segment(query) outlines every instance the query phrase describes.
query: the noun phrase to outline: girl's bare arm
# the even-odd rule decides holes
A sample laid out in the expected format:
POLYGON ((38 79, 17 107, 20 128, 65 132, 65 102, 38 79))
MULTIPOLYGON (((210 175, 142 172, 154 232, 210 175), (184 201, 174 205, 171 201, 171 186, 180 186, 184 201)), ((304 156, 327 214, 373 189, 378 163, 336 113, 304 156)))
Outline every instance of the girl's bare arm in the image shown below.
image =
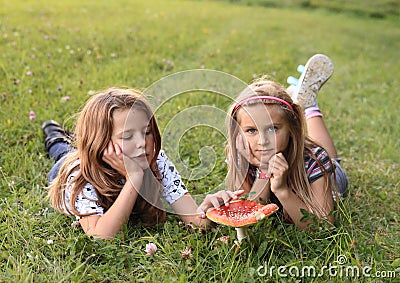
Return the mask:
POLYGON ((90 236, 94 236, 96 238, 108 239, 114 237, 121 229, 123 224, 128 221, 138 195, 138 190, 135 188, 140 188, 143 177, 137 176, 136 180, 127 181, 116 200, 103 216, 90 216, 84 217, 79 221, 85 233, 90 236))
MULTIPOLYGON (((288 187, 286 189, 282 189, 275 192, 275 194, 283 206, 284 210, 289 216, 294 223, 296 225, 301 229, 305 229, 312 220, 310 219, 304 222, 300 221, 303 216, 301 209, 303 209, 310 212, 303 201, 288 187)), ((328 219, 329 222, 333 223, 334 219, 332 215, 328 216, 328 215, 333 209, 333 200, 331 190, 327 185, 327 182, 325 182, 325 178, 328 178, 328 176, 320 178, 311 184, 311 188, 316 202, 324 213, 324 215, 316 215, 319 217, 328 219)))
POLYGON ((83 229, 86 234, 98 238, 108 239, 114 237, 121 229, 123 224, 128 221, 138 196, 138 192, 142 184, 144 172, 136 162, 123 154, 119 146, 114 145, 110 142, 103 155, 103 160, 123 175, 126 176, 126 182, 120 193, 115 201, 103 216, 90 216, 84 217, 79 221, 83 229))

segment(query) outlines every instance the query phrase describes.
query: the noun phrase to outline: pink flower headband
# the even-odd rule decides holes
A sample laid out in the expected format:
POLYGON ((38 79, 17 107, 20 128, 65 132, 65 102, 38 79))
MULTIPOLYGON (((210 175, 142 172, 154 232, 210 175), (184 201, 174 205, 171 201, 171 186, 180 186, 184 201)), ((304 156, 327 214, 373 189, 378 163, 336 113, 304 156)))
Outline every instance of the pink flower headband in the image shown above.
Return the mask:
POLYGON ((279 102, 285 105, 286 106, 294 113, 294 110, 292 106, 286 101, 282 99, 276 97, 270 96, 254 96, 244 99, 236 104, 233 110, 233 113, 245 103, 252 100, 262 100, 260 101, 267 100, 271 100, 279 102))

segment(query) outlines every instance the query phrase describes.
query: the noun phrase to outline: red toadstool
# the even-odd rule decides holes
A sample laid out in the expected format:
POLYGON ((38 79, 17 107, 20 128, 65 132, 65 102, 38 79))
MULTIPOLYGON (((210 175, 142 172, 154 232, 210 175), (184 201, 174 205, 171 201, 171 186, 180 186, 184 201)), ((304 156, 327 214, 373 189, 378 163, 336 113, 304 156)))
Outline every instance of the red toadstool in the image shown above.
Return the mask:
POLYGON ((209 209, 206 213, 207 218, 217 223, 233 227, 235 227, 237 231, 237 235, 239 243, 247 236, 247 226, 254 224, 272 214, 280 208, 276 204, 272 204, 262 205, 252 201, 248 200, 237 200, 229 203, 229 206, 223 205, 217 208, 213 208, 209 209))

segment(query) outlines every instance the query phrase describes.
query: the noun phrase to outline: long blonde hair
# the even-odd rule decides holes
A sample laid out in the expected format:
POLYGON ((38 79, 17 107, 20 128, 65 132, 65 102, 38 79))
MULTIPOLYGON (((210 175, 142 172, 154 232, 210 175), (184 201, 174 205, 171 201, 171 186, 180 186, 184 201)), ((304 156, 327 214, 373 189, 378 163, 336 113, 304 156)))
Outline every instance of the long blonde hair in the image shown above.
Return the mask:
POLYGON ((61 167, 58 175, 51 184, 49 190, 49 196, 53 207, 63 213, 83 216, 76 209, 74 204, 85 185, 89 183, 94 187, 98 196, 98 204, 107 210, 112 205, 122 189, 123 185, 121 181, 124 177, 114 169, 102 160, 103 153, 111 139, 113 128, 113 114, 115 110, 134 109, 144 111, 148 117, 154 139, 154 156, 150 163, 149 169, 145 170, 144 181, 141 190, 143 189, 144 185, 155 190, 160 187, 160 178, 156 162, 161 146, 161 136, 155 119, 149 105, 139 91, 132 89, 110 88, 92 96, 87 102, 79 114, 75 128, 76 146, 77 150, 69 154, 61 167), (71 189, 71 196, 69 206, 66 205, 65 192, 66 189, 71 189), (68 180, 69 175, 76 170, 79 170, 73 180, 68 180), (69 188, 65 187, 68 182, 74 184, 69 188), (68 206, 72 211, 67 210, 68 206), (150 185, 148 182, 154 182, 150 185), (153 177, 145 175, 152 175, 153 177))
MULTIPOLYGON (((238 110, 236 106, 238 102, 253 96, 272 96, 284 100, 293 109, 289 109, 286 104, 274 100, 262 101, 265 105, 278 105, 283 117, 286 119, 289 125, 289 142, 287 148, 283 153, 289 165, 288 176, 288 184, 298 196, 306 205, 311 212, 319 216, 326 216, 324 212, 316 202, 307 177, 304 160, 305 153, 309 155, 321 165, 313 153, 312 148, 318 145, 307 136, 306 129, 305 119, 302 108, 294 102, 286 91, 284 87, 273 81, 261 78, 252 83, 243 91, 242 91, 228 110, 228 116, 226 121, 228 132, 228 144, 226 149, 227 157, 229 161, 228 178, 227 176, 229 190, 243 189, 248 193, 251 189, 253 183, 253 179, 250 175, 249 170, 249 162, 239 154, 236 145, 236 138, 239 132, 238 119, 237 114, 238 110), (237 184, 241 184, 239 188, 237 184)), ((249 105, 253 103, 261 103, 261 100, 251 100, 243 105, 249 105)), ((330 186, 330 178, 325 178, 328 186, 330 186)), ((320 167, 324 170, 324 166, 320 167)))

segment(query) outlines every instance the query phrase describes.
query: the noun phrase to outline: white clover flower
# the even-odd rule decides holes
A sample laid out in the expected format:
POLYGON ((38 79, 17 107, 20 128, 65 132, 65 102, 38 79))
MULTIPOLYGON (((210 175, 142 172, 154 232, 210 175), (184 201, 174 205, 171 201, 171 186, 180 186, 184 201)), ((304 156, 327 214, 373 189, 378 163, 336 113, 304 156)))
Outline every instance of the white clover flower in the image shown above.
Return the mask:
POLYGON ((149 243, 147 244, 146 245, 145 251, 147 256, 151 256, 155 251, 156 253, 157 247, 154 243, 149 243))

